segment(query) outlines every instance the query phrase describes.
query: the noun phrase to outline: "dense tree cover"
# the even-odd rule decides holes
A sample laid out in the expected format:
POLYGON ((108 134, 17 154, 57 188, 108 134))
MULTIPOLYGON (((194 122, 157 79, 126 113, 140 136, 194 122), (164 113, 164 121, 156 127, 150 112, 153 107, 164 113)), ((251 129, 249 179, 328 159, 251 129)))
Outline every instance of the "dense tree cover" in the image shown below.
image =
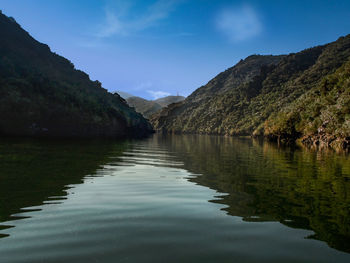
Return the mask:
POLYGON ((68 60, 50 51, 49 47, 36 41, 13 20, 0 13, 0 32, 1 36, 0 49, 0 133, 8 135, 69 136, 104 136, 119 137, 129 135, 139 135, 146 134, 151 131, 151 126, 143 117, 128 106, 124 100, 117 95, 113 95, 102 88, 100 82, 90 80, 88 75, 81 71, 75 69, 73 64, 68 60))
POLYGON ((348 61, 334 73, 328 75, 322 79, 320 83, 278 113, 276 117, 268 119, 265 124, 265 135, 276 134, 287 137, 296 133, 308 135, 319 134, 323 133, 337 136, 343 138, 350 137, 350 61, 348 61))
MULTIPOLYGON (((296 103, 297 99, 311 91, 325 85, 324 78, 328 75, 332 74, 350 58, 350 36, 340 38, 336 41, 327 45, 319 46, 285 56, 265 56, 253 55, 240 62, 235 66, 218 75, 206 85, 196 90, 183 102, 166 108, 152 118, 151 121, 157 130, 170 133, 190 133, 232 135, 272 135, 277 138, 282 133, 288 137, 298 137, 305 133, 307 129, 301 129, 296 125, 295 112, 287 107, 296 103), (287 113, 276 117, 282 111, 287 113)), ((346 119, 346 91, 344 97, 339 100, 339 105, 332 107, 338 109, 337 117, 339 122, 346 119)), ((325 99, 320 98, 318 106, 323 108, 318 110, 324 114, 323 120, 330 109, 325 110, 326 104, 325 99)), ((335 126, 329 125, 328 131, 342 136, 346 134, 340 130, 336 131, 335 126)), ((313 130, 320 124, 316 121, 311 124, 305 124, 301 126, 316 125, 313 130)), ((331 93, 326 96, 330 100, 331 93)), ((346 121, 342 130, 346 129, 346 121)), ((331 85, 329 79, 327 86, 331 85)), ((309 116, 304 116, 305 121, 309 116)), ((339 81, 338 86, 343 84, 339 81)), ((346 85, 342 88, 346 90, 346 85)))

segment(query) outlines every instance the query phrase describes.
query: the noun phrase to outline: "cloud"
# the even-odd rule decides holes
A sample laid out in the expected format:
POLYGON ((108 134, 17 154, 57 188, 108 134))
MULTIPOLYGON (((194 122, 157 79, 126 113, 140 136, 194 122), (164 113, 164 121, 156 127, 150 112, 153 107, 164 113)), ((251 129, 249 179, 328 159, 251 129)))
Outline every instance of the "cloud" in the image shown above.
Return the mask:
POLYGON ((262 29, 262 24, 255 10, 250 6, 246 5, 241 7, 237 8, 226 9, 220 12, 217 18, 216 23, 217 28, 228 37, 230 41, 234 42, 238 42, 253 38, 261 33, 262 29))
POLYGON ((151 95, 154 100, 164 97, 171 95, 170 93, 162 91, 157 91, 147 90, 147 92, 151 95))
POLYGON ((155 26, 159 25, 159 22, 167 18, 172 10, 174 9, 176 2, 175 0, 159 0, 150 5, 145 7, 141 6, 137 6, 134 2, 119 0, 120 1, 115 1, 113 7, 109 6, 105 8, 105 20, 103 24, 99 26, 96 36, 101 38, 105 38, 117 35, 122 36, 133 34, 147 29, 155 26), (140 8, 142 10, 140 13, 140 8))
POLYGON ((132 90, 141 91, 145 91, 155 100, 159 98, 160 98, 171 95, 169 92, 162 91, 156 90, 158 91, 152 90, 150 89, 155 86, 153 84, 152 82, 144 82, 139 84, 132 90))
POLYGON ((118 17, 118 16, 113 13, 112 10, 110 10, 106 8, 105 13, 105 23, 101 27, 96 35, 97 36, 102 38, 109 37, 116 34, 125 34, 125 24, 124 26, 118 17))

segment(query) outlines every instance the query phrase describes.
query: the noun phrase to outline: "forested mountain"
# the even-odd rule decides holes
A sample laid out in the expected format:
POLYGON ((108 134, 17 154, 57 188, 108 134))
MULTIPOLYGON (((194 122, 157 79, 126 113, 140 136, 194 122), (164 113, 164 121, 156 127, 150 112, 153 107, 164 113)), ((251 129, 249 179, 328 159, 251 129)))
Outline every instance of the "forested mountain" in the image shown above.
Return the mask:
POLYGON ((242 60, 236 65, 221 73, 204 86, 198 89, 182 102, 170 105, 152 118, 151 121, 157 131, 172 133, 189 133, 231 135, 264 135, 271 138, 294 139, 304 136, 304 138, 317 137, 316 144, 322 132, 322 138, 328 138, 325 144, 330 144, 338 139, 344 143, 343 148, 350 144, 350 134, 349 123, 350 119, 349 102, 349 77, 350 35, 328 44, 307 49, 297 53, 279 56, 266 56, 254 55, 242 60))
POLYGON ((169 96, 157 99, 158 100, 147 100, 140 97, 134 96, 126 99, 128 103, 131 107, 134 107, 136 111, 142 114, 147 118, 149 118, 155 113, 164 107, 165 107, 173 103, 176 103, 184 100, 185 98, 186 97, 178 96, 169 96))
POLYGON ((49 136, 70 136, 87 137, 96 136, 123 137, 129 135, 139 136, 144 135, 152 131, 150 124, 138 113, 131 109, 119 95, 109 93, 101 87, 101 83, 97 81, 91 81, 88 75, 81 71, 75 69, 73 64, 68 60, 50 51, 48 46, 37 41, 18 25, 15 20, 0 13, 0 32, 1 36, 0 47, 0 133, 4 135, 49 136))

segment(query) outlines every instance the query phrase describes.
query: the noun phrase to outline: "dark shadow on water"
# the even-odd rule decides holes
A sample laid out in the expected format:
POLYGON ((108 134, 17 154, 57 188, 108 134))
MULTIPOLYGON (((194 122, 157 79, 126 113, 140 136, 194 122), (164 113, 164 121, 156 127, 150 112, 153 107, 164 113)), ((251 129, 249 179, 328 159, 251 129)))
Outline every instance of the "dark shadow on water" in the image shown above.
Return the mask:
POLYGON ((4 230, 10 227, 9 223, 13 220, 27 218, 27 216, 19 216, 16 214, 38 211, 37 208, 30 208, 49 203, 49 204, 60 203, 66 199, 68 189, 77 184, 81 184, 85 175, 93 176, 100 167, 108 162, 111 155, 116 158, 125 150, 127 143, 115 141, 97 141, 81 140, 83 141, 61 140, 57 141, 10 138, 0 140, 0 222, 6 222, 6 225, 0 225, 0 238, 8 236, 4 230))

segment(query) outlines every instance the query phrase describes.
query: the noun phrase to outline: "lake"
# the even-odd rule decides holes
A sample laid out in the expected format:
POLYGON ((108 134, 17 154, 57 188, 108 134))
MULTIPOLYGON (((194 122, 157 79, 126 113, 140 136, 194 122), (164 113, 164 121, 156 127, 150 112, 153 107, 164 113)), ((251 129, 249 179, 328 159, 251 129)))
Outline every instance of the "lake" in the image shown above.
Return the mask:
POLYGON ((171 262, 350 262, 350 157, 344 154, 287 147, 251 139, 193 135, 173 136, 154 135, 150 138, 142 140, 108 141, 43 141, 24 139, 9 139, 0 141, 0 262, 171 262))

